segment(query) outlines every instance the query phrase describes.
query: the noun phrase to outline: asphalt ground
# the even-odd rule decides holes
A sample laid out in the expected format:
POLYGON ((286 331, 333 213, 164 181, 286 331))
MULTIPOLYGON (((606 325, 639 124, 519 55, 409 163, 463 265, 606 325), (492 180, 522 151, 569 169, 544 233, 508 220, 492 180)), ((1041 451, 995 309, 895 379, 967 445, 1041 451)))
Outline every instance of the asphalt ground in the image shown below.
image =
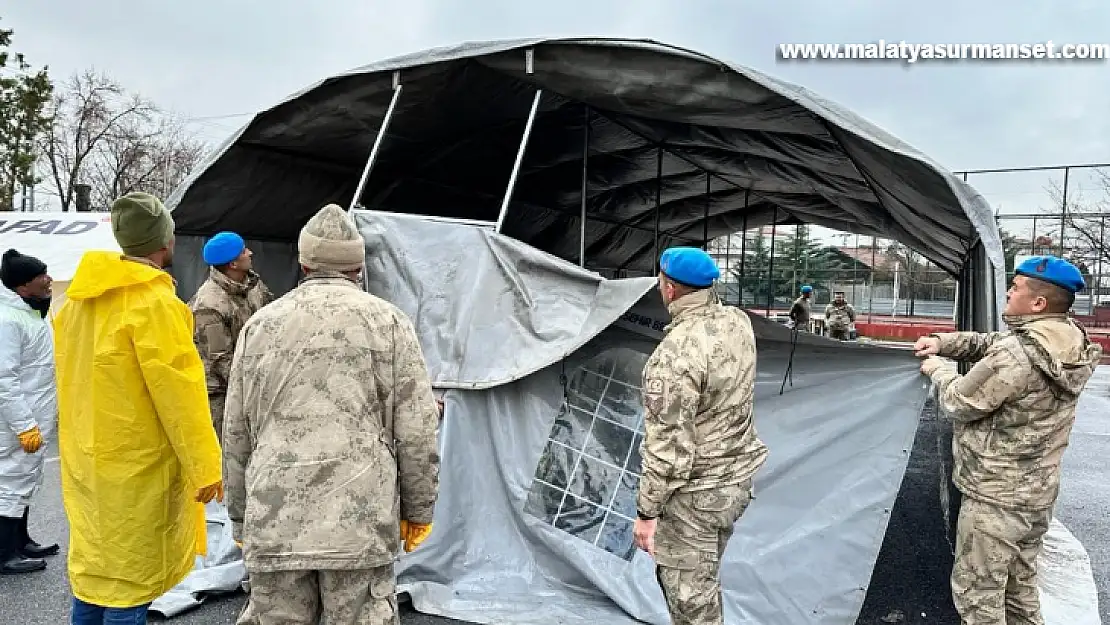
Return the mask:
MULTIPOLYGON (((1101 366, 1087 388, 1079 406, 1069 448, 1065 454, 1061 494, 1055 514, 1084 545, 1090 557, 1099 594, 1100 613, 1104 622, 1110 623, 1110 528, 1105 519, 1110 515, 1110 409, 1110 366, 1101 366)), ((888 557, 881 555, 872 582, 876 592, 870 592, 861 622, 868 622, 869 615, 879 622, 915 622, 920 612, 915 614, 910 607, 933 604, 920 618, 924 622, 943 622, 951 613, 944 605, 947 589, 940 585, 947 574, 941 551, 947 545, 935 544, 933 557, 905 547, 910 544, 896 537, 899 515, 936 515, 936 509, 912 511, 929 504, 904 500, 910 489, 902 489, 892 517, 892 525, 883 548, 888 557), (911 583, 915 577, 928 588, 905 586, 901 591, 895 577, 911 583)), ((0 577, 0 625, 63 625, 68 622, 70 596, 65 569, 65 546, 68 534, 61 499, 57 457, 47 461, 44 487, 33 504, 30 522, 31 533, 41 543, 57 542, 63 545, 62 554, 50 559, 47 571, 21 576, 0 577)), ((233 624, 246 599, 244 593, 209 598, 202 607, 167 621, 181 625, 214 625, 233 624)), ((456 621, 420 614, 403 604, 401 622, 407 625, 447 625, 456 621)), ((935 437, 921 438, 914 447, 935 445, 935 437)), ((943 534, 935 527, 928 543, 936 543, 943 534)), ((927 470, 920 477, 923 484, 936 483, 927 470)), ((924 469, 909 467, 908 476, 924 469)), ((908 525, 904 531, 915 532, 908 525)), ((925 419, 933 418, 926 412, 925 419)))

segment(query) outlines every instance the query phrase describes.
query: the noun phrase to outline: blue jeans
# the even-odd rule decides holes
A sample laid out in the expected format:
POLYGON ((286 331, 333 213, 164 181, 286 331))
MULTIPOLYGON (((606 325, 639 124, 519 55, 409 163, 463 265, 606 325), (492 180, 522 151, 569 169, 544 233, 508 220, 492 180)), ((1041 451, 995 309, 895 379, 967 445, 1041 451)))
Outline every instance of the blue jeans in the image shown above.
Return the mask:
POLYGON ((148 612, 150 604, 143 605, 130 608, 106 608, 86 603, 74 597, 72 607, 70 625, 146 625, 148 612))

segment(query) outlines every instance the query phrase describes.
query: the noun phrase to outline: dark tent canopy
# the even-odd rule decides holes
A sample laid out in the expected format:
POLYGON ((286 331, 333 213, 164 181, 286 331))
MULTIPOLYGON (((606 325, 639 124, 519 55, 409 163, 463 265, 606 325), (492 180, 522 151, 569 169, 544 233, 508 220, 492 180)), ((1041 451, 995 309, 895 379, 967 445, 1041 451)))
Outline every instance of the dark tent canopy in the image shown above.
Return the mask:
POLYGON ((1002 262, 1001 241, 988 205, 974 190, 916 150, 845 109, 801 87, 697 53, 649 41, 568 39, 472 43, 422 52, 366 66, 324 80, 261 113, 224 144, 170 199, 180 235, 204 236, 229 228, 257 241, 292 241, 307 218, 326 202, 349 206, 380 128, 386 128, 358 205, 376 210, 499 222, 503 233, 564 258, 601 270, 652 271, 657 251, 673 244, 702 245, 706 240, 761 225, 804 223, 900 240, 957 276, 982 246, 978 271, 983 285, 1002 262), (500 212, 523 137, 528 137, 506 212, 500 212), (385 122, 397 86, 401 86, 391 117, 385 122))

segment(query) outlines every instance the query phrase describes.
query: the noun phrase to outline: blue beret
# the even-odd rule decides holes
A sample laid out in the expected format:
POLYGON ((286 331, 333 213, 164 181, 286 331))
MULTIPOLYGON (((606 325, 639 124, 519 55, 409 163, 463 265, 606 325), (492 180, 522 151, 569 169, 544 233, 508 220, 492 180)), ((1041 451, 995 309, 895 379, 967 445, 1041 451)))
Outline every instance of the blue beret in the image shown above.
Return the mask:
POLYGON ((804 293, 809 293, 813 291, 813 287, 809 285, 805 285, 801 287, 801 292, 804 293))
POLYGON ((673 247, 664 251, 660 258, 660 271, 677 283, 696 288, 705 288, 711 286, 720 275, 720 270, 716 262, 704 250, 694 247, 673 247))
POLYGON ((1085 287, 1085 281, 1079 269, 1067 260, 1053 256, 1033 256, 1020 263, 1015 270, 1015 274, 1043 281, 1062 288, 1072 293, 1082 291, 1085 287))
POLYGON ((213 236, 203 247, 203 259, 209 266, 220 266, 236 260, 242 253, 246 246, 244 241, 239 235, 232 232, 221 232, 213 236))

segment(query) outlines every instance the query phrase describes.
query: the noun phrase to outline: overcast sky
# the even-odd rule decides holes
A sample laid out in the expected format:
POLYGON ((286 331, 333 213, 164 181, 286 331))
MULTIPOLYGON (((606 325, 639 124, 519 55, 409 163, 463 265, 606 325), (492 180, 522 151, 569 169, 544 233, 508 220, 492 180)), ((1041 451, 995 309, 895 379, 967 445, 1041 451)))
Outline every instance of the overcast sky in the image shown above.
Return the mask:
MULTIPOLYGON (((322 0, 195 0, 189 3, 134 0, 32 0, 5 2, 0 26, 16 29, 16 46, 36 65, 47 64, 57 79, 92 65, 160 104, 195 119, 254 112, 325 76, 383 58, 462 41, 543 36, 611 36, 651 38, 693 49, 799 83, 858 112, 954 170, 1110 161, 1110 62, 980 61, 922 61, 910 67, 898 62, 781 62, 776 59, 777 43, 838 43, 905 40, 916 43, 1087 43, 1110 42, 1110 3, 1105 0, 997 0, 910 2, 891 0, 562 0, 539 2, 516 0, 322 0)), ((1005 212, 1034 210, 1044 198, 1049 174, 972 177, 971 182, 1005 212)), ((194 129, 217 142, 247 118, 194 120, 194 129)), ((1094 189, 1090 174, 1072 174, 1073 189, 1094 189)))

